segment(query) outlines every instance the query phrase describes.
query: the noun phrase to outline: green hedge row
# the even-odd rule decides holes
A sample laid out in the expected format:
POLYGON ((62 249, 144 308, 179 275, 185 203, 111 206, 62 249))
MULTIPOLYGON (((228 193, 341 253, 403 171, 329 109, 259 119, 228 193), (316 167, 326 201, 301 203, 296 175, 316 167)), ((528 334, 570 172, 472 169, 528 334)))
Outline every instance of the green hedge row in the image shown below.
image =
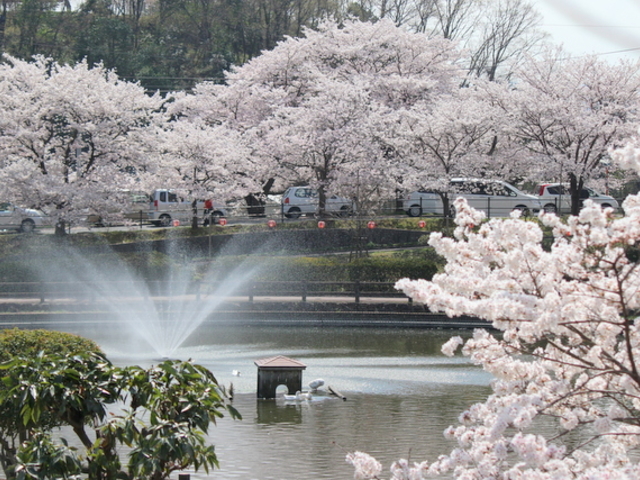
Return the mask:
POLYGON ((220 258, 209 264, 200 265, 200 274, 202 279, 210 269, 219 272, 219 279, 235 271, 245 271, 249 265, 253 268, 252 279, 260 281, 282 281, 345 282, 357 281, 368 282, 395 282, 404 277, 430 279, 443 265, 443 261, 429 249, 422 249, 411 254, 398 255, 372 256, 350 260, 348 255, 288 257, 284 256, 272 257, 232 257, 220 258))

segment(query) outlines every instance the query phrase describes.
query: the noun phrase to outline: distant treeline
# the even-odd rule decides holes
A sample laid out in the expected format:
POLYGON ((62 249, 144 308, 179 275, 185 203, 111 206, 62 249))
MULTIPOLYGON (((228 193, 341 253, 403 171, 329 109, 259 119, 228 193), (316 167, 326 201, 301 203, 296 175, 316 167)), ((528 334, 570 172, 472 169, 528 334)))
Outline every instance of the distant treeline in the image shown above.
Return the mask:
POLYGON ((108 69, 114 69, 121 78, 139 82, 150 91, 170 91, 187 90, 203 80, 222 82, 225 71, 233 65, 241 65, 265 50, 270 50, 284 38, 301 36, 305 27, 315 28, 325 19, 338 20, 350 18, 371 22, 384 17, 410 30, 455 40, 469 52, 467 69, 474 74, 494 77, 500 65, 526 52, 542 38, 536 31, 540 17, 527 0, 505 0, 488 8, 482 0, 407 0, 392 2, 384 0, 87 0, 83 2, 68 0, 0 0, 0 52, 27 60, 36 55, 50 57, 59 63, 73 64, 86 59, 90 65, 101 63, 108 69))
POLYGON ((74 63, 85 58, 90 64, 101 62, 109 69, 115 69, 121 78, 139 81, 150 90, 184 90, 203 80, 219 81, 229 66, 242 64, 266 49, 270 49, 286 35, 299 37, 303 26, 314 26, 326 16, 337 17, 340 9, 339 4, 324 0, 89 0, 73 8, 67 1, 45 0, 0 0, 0 51, 25 60, 38 53, 50 57, 61 63, 74 63))

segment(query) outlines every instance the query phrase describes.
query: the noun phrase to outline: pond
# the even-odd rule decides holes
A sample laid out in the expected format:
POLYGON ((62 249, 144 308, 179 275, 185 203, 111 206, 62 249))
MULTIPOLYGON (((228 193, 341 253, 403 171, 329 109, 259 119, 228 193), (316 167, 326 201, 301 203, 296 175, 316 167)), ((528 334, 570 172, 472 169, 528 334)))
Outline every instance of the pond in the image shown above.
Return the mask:
MULTIPOLYGON (((443 436, 444 428, 457 422, 458 415, 471 404, 483 400, 489 392, 490 376, 461 357, 448 358, 440 353, 440 346, 454 334, 470 335, 471 332, 391 328, 226 326, 205 323, 175 355, 182 359, 192 359, 210 369, 222 385, 233 385, 235 394, 233 403, 243 416, 242 420, 232 420, 226 417, 210 430, 211 441, 216 447, 221 467, 208 474, 204 472, 192 473, 192 478, 282 480, 353 479, 353 467, 345 462, 346 453, 358 450, 373 454, 383 465, 386 479, 391 461, 406 457, 414 461, 433 460, 453 447, 443 436), (257 371, 254 361, 282 354, 304 363, 303 385, 320 378, 347 397, 346 402, 334 396, 317 395, 307 402, 286 402, 283 397, 285 390, 282 386, 275 401, 256 399, 257 371)), ((80 334, 97 341, 115 364, 123 365, 137 364, 144 366, 158 361, 123 348, 116 329, 88 323, 58 329, 80 334)))

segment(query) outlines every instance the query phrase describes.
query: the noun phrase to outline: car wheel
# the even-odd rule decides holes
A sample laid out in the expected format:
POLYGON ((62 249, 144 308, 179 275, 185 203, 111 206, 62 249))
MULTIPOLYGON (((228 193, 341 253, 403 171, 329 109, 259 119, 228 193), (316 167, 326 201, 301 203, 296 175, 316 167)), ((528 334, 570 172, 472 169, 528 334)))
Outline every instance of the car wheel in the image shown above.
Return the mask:
POLYGON ((408 216, 413 217, 417 217, 421 216, 422 212, 420 205, 411 205, 407 211, 408 216))
POLYGON ((529 209, 529 208, 524 205, 519 205, 514 208, 514 211, 519 210, 521 213, 521 217, 528 218, 526 217, 530 217, 531 213, 529 209))
POLYGON ((555 213, 557 212, 557 208, 555 204, 551 203, 544 205, 544 209, 545 213, 555 213))
POLYGON ((164 227, 168 227, 171 226, 172 222, 171 221, 171 216, 167 214, 163 214, 159 217, 160 225, 160 226, 164 227))
POLYGON ((292 209, 291 207, 286 215, 284 215, 288 218, 298 219, 301 215, 301 210, 297 207, 292 207, 292 209))
POLYGON ((30 233, 34 231, 35 229, 35 224, 33 220, 29 219, 26 219, 22 221, 20 229, 20 232, 25 233, 30 233))
POLYGON ((611 205, 607 203, 603 203, 602 205, 601 203, 601 208, 603 209, 608 208, 612 208, 612 205, 611 205))
POLYGON ((211 213, 211 224, 219 224, 220 220, 220 219, 224 217, 224 215, 222 212, 218 211, 215 211, 211 213))
POLYGON ((350 214, 351 216, 351 208, 348 206, 342 206, 340 210, 339 215, 341 217, 348 217, 350 214))

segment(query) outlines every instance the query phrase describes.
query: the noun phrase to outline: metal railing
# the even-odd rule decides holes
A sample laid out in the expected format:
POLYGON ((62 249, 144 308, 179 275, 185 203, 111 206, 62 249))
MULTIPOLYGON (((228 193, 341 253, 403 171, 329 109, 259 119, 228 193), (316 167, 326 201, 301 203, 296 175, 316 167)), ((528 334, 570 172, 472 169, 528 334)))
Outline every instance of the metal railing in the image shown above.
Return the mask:
MULTIPOLYGON (((215 295, 223 289, 225 282, 195 281, 186 285, 178 282, 156 281, 124 281, 98 281, 90 282, 82 281, 60 282, 0 282, 0 301, 8 301, 20 299, 36 299, 43 302, 56 299, 87 300, 91 301, 120 299, 127 298, 131 300, 146 297, 160 297, 166 300, 179 297, 200 301, 204 296, 215 295)), ((238 299, 244 297, 250 302, 260 297, 276 297, 298 299, 305 303, 309 297, 334 297, 346 299, 353 298, 354 303, 359 303, 364 298, 406 299, 411 302, 410 298, 394 288, 394 282, 324 281, 249 281, 225 294, 238 299)))

